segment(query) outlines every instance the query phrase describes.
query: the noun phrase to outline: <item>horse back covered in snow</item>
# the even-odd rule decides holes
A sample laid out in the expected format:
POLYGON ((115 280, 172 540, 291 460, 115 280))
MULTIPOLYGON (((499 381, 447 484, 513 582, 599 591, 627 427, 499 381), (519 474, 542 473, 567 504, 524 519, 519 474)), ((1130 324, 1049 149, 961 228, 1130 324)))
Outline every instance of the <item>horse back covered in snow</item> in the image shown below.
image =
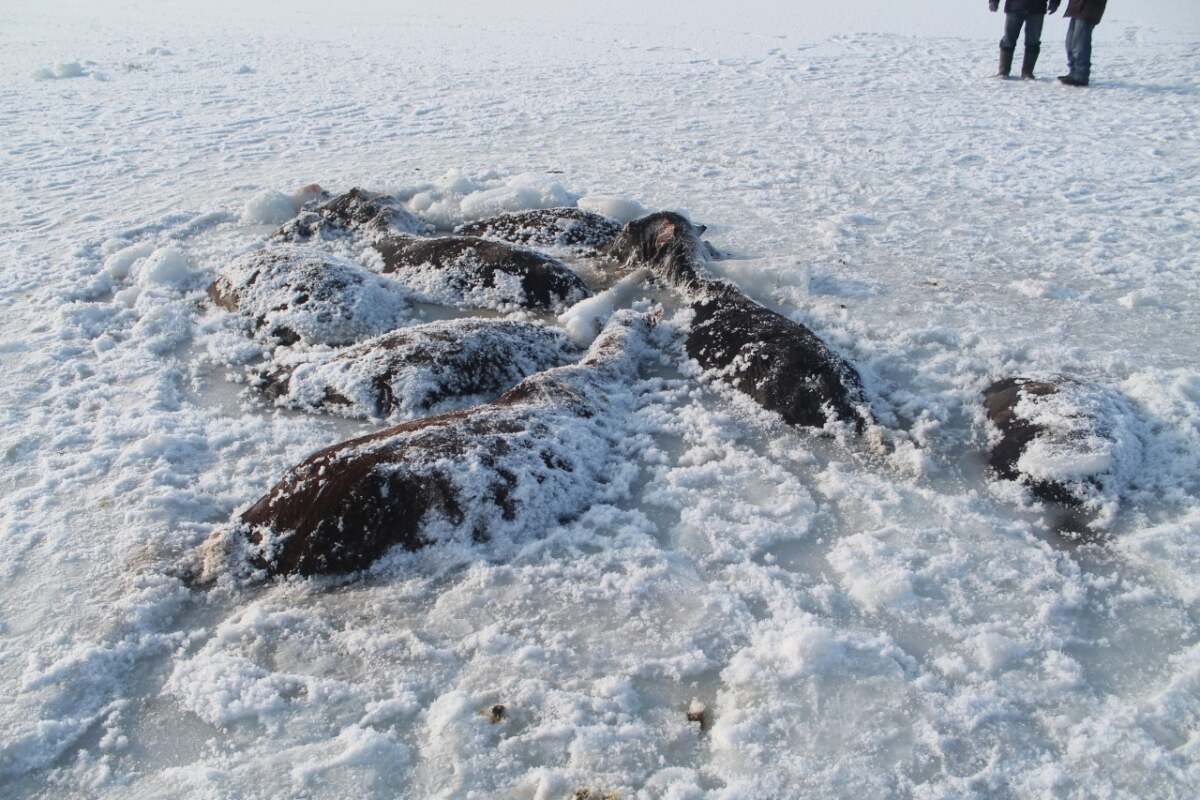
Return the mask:
POLYGON ((452 305, 503 309, 513 307, 553 310, 560 310, 589 296, 590 292, 579 276, 563 263, 543 253, 503 242, 469 236, 447 236, 432 238, 396 235, 379 240, 374 247, 382 261, 382 270, 432 301, 452 305))
POLYGON ((793 425, 822 427, 832 420, 846 421, 860 430, 870 419, 858 371, 830 349, 812 330, 753 301, 731 283, 711 278, 703 270, 711 249, 699 238, 703 231, 675 212, 659 212, 628 223, 609 247, 609 254, 622 261, 649 265, 661 279, 687 293, 695 315, 686 342, 687 353, 703 367, 793 425))
POLYGON ((331 199, 325 192, 319 197, 325 202, 308 204, 299 214, 276 231, 273 238, 291 242, 306 242, 312 239, 329 239, 361 232, 372 238, 392 233, 410 234, 422 232, 428 227, 404 207, 399 200, 392 196, 355 187, 331 199))
POLYGON ((448 411, 491 399, 533 373, 570 362, 580 353, 563 331, 542 324, 502 319, 465 318, 431 322, 388 333, 342 350, 306 357, 298 363, 282 365, 264 376, 264 390, 280 405, 309 410, 331 410, 344 416, 385 418, 394 415, 411 418, 435 411, 448 411))
POLYGON ((595 495, 620 429, 617 418, 634 403, 628 385, 637 367, 652 320, 651 316, 623 310, 615 315, 578 364, 551 369, 529 377, 490 404, 409 422, 321 450, 294 467, 264 496, 243 513, 235 527, 220 533, 209 549, 210 555, 240 551, 248 565, 269 575, 345 573, 365 568, 395 545, 414 550, 435 541, 481 541, 500 535, 520 537, 538 533, 585 510, 595 495))
POLYGON ((1116 512, 1120 493, 1134 477, 1143 459, 1139 417, 1120 393, 1096 385, 1063 377, 1040 379, 1013 377, 994 382, 983 391, 985 412, 994 429, 988 464, 999 479, 1020 482, 1038 499, 1091 514, 1091 527, 1104 527, 1116 512))
POLYGON ((411 292, 396 282, 376 274, 354 263, 312 247, 274 245, 244 254, 223 266, 208 290, 209 297, 217 306, 240 314, 249 319, 257 330, 284 344, 303 342, 311 344, 345 345, 395 329, 408 320, 411 292))
POLYGON ((559 207, 506 213, 461 225, 454 231, 460 235, 488 238, 525 245, 589 248, 598 248, 608 245, 620 232, 621 226, 607 217, 575 207, 559 207))

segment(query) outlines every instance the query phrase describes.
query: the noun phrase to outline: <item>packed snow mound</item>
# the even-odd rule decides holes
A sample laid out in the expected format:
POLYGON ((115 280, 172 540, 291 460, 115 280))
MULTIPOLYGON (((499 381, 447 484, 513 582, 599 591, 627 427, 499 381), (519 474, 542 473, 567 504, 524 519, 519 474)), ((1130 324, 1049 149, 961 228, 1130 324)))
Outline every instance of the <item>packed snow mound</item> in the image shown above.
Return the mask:
POLYGON ((300 210, 294 198, 275 190, 264 190, 248 200, 241 214, 241 222, 248 224, 273 225, 281 225, 291 219, 300 210))
POLYGON ((469 318, 433 322, 396 331, 338 352, 316 356, 292 366, 279 366, 271 377, 266 391, 278 394, 277 404, 313 411, 324 410, 348 416, 406 419, 468 407, 491 399, 533 373, 562 365, 580 355, 570 341, 558 330, 540 324, 510 320, 469 318))
POLYGON ((647 267, 634 271, 606 290, 592 297, 580 301, 559 315, 557 319, 575 343, 584 347, 590 345, 616 310, 629 305, 652 272, 647 267))
POLYGON ((65 62, 52 67, 43 67, 34 72, 33 76, 35 80, 50 80, 65 79, 83 77, 88 74, 79 62, 65 62))
POLYGON ((579 208, 611 219, 620 224, 624 224, 644 216, 650 213, 648 209, 636 200, 622 195, 590 194, 579 199, 578 204, 579 208))
POLYGON ((286 345, 300 340, 307 344, 345 345, 393 330, 408 322, 410 293, 397 283, 346 260, 313 248, 294 246, 274 246, 245 254, 229 263, 209 289, 209 295, 217 305, 248 317, 258 329, 286 345))
POLYGON ((138 264, 135 275, 136 283, 141 287, 160 286, 182 291, 194 286, 200 278, 200 274, 195 270, 187 255, 179 248, 172 246, 165 246, 154 250, 145 260, 138 264))
POLYGON ((502 178, 493 172, 471 177, 460 171, 452 170, 436 181, 412 187, 396 195, 406 198, 406 205, 409 210, 443 230, 452 230, 461 223, 482 219, 507 212, 574 206, 578 198, 560 183, 546 175, 527 173, 502 178))
POLYGON ((412 421, 321 450, 290 470, 279 483, 206 546, 205 578, 218 578, 225 565, 240 573, 243 563, 256 575, 308 575, 351 572, 368 566, 395 545, 412 551, 436 542, 524 541, 586 510, 609 474, 608 459, 622 438, 623 421, 635 405, 630 385, 642 358, 653 321, 651 315, 625 311, 615 315, 580 363, 536 373, 491 403, 465 411, 412 421))
POLYGON ((123 247, 109 254, 104 263, 103 268, 104 273, 114 280, 124 280, 129 276, 135 264, 155 251, 154 242, 140 242, 123 247))
POLYGON ((558 311, 588 296, 590 291, 580 277, 564 263, 546 254, 501 242, 474 237, 452 236, 429 238, 406 236, 392 236, 378 242, 373 249, 373 256, 380 264, 380 271, 397 279, 429 302, 464 308, 489 308, 503 311, 522 308, 558 311))

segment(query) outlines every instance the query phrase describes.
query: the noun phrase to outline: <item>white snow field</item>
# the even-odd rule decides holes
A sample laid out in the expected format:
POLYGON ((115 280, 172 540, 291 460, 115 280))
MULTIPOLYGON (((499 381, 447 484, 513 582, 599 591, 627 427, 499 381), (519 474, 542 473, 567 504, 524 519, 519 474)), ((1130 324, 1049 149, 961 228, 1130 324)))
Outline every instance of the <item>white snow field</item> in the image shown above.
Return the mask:
MULTIPOLYGON (((1001 21, 978 2, 746 3, 380 3, 120 2, 0 3, 0 798, 12 798, 949 798, 1197 798, 1200 789, 1200 12, 1193 0, 1115 1, 1097 32, 1092 89, 1061 87, 1063 19, 1048 19, 1038 83, 992 80, 1001 21), (608 475, 585 514, 524 535, 390 555, 362 576, 188 588, 173 566, 307 454, 379 424, 271 407, 241 383, 264 349, 240 320, 206 302, 204 285, 290 215, 295 191, 315 181, 335 193, 357 186, 400 193, 410 210, 442 229, 501 210, 570 203, 627 218, 644 208, 685 210, 729 258, 713 266, 756 298, 810 326, 861 370, 881 431, 864 438, 796 431, 696 374, 670 347, 643 364, 608 475), (1007 375, 1067 375, 1102 386, 1123 442, 1097 455, 1119 467, 1120 503, 1107 506, 1100 544, 1073 545, 1017 486, 987 480, 981 389, 1007 375)), ((565 319, 582 342, 613 307, 646 303, 627 284, 565 319)))

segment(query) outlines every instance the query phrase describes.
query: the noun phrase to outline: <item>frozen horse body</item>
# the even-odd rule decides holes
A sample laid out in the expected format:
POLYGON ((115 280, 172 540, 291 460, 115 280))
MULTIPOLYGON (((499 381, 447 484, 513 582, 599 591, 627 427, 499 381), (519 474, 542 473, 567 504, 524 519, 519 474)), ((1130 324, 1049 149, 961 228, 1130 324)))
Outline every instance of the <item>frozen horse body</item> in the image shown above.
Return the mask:
POLYGON ((291 469, 268 493, 246 510, 232 528, 218 535, 230 549, 241 551, 248 565, 269 575, 345 573, 365 568, 395 545, 411 550, 442 540, 466 541, 534 535, 586 510, 605 478, 608 457, 620 433, 621 412, 634 401, 624 386, 635 373, 652 318, 626 310, 615 315, 579 363, 532 375, 492 403, 466 410, 409 422, 321 450, 291 469))

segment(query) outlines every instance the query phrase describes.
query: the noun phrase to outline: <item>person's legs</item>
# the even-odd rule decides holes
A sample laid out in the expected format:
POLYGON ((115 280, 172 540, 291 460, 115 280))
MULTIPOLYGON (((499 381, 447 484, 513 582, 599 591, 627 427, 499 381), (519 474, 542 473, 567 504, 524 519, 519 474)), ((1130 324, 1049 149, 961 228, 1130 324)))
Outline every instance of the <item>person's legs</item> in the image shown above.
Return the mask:
POLYGON ((1068 76, 1074 75, 1075 70, 1074 45, 1074 41, 1077 23, 1077 18, 1073 17, 1070 20, 1066 36, 1065 43, 1068 67, 1068 76))
POLYGON ((1040 48, 1040 41, 1044 23, 1044 15, 1038 14, 1033 15, 1029 15, 1025 23, 1025 44, 1026 48, 1040 48))
POLYGON ((1018 13, 1007 13, 1005 16, 1005 32, 1000 44, 1000 49, 1014 50, 1022 28, 1025 22, 1025 15, 1018 13))
POLYGON ((1092 41, 1092 34, 1094 26, 1079 18, 1076 35, 1073 76, 1080 82, 1085 84, 1089 82, 1091 65, 1092 41))
POLYGON ((1044 15, 1036 14, 1028 17, 1025 23, 1025 49, 1022 67, 1022 79, 1035 79, 1034 70, 1040 51, 1040 39, 1044 21, 1044 15))
POLYGON ((1005 32, 1000 44, 1000 63, 998 77, 1009 77, 1017 40, 1020 34, 1024 19, 1024 15, 1013 13, 1007 13, 1005 17, 1005 32))
POLYGON ((1068 31, 1067 45, 1069 70, 1068 74, 1059 78, 1064 83, 1071 86, 1087 86, 1090 79, 1091 41, 1093 26, 1078 18, 1072 18, 1068 31))

